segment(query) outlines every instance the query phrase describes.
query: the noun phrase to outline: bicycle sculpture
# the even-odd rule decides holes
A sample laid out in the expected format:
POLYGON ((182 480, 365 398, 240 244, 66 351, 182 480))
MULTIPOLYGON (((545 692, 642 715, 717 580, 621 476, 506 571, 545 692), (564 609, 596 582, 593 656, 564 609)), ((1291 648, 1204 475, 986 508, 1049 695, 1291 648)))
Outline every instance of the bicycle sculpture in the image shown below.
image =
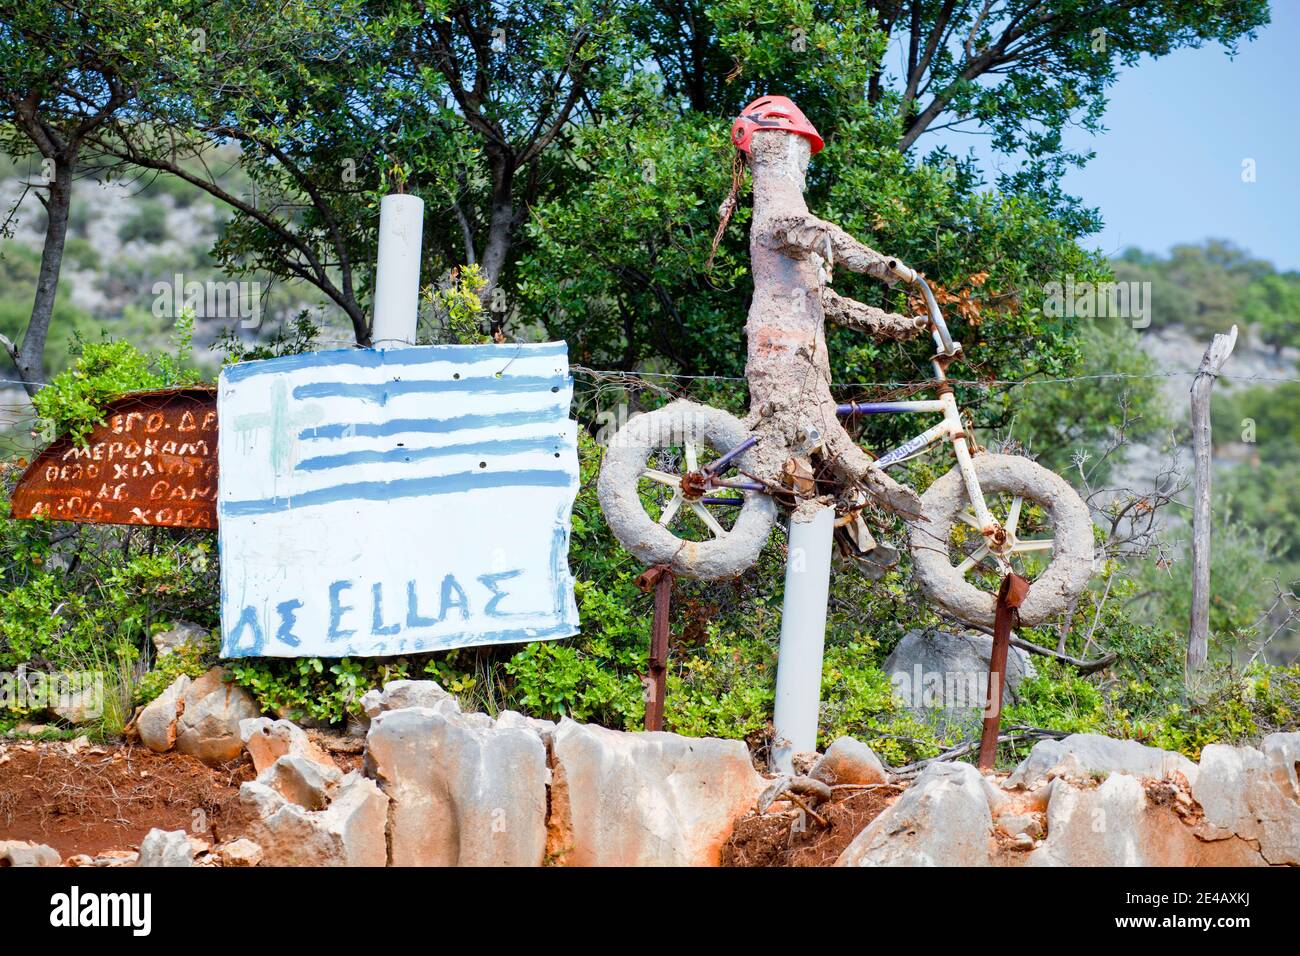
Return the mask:
POLYGON ((598 482, 602 509, 619 542, 648 565, 670 565, 678 574, 707 579, 736 576, 755 562, 782 505, 794 521, 809 520, 819 507, 835 507, 837 537, 851 554, 877 567, 888 566, 896 552, 876 544, 862 516, 869 503, 905 517, 916 579, 929 599, 957 620, 991 627, 999 581, 1012 569, 1032 582, 1019 611, 1022 625, 1031 626, 1065 612, 1086 586, 1093 567, 1092 526, 1088 509, 1066 481, 1026 457, 984 452, 964 422, 946 371, 962 355, 923 276, 809 213, 803 195, 808 161, 824 144, 816 130, 788 98, 769 96, 753 101, 733 125, 733 143, 745 155, 753 178, 753 217, 750 242, 754 289, 747 325, 750 410, 744 422, 718 409, 682 400, 630 419, 610 442, 598 482), (935 399, 839 404, 831 394, 825 319, 886 340, 907 340, 929 329, 934 341, 935 399), (904 317, 839 296, 830 287, 835 266, 916 287, 929 310, 926 317, 904 317), (839 419, 856 414, 940 414, 942 421, 876 460, 856 444, 839 419), (940 442, 950 442, 957 464, 919 497, 885 472, 940 442))

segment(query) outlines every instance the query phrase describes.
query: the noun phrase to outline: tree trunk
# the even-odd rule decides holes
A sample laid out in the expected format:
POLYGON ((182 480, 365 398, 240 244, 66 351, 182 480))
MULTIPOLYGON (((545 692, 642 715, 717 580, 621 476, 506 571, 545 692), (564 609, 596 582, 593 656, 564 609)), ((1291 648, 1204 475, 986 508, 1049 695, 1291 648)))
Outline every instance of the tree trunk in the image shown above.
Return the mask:
POLYGON ((1191 387, 1191 419, 1195 473, 1194 484, 1192 557, 1193 562, 1190 625, 1186 662, 1188 675, 1203 668, 1208 657, 1211 538, 1211 438, 1210 399, 1214 380, 1231 353, 1237 337, 1237 328, 1234 324, 1230 333, 1216 335, 1203 357, 1191 387))
POLYGON ((46 209, 48 218, 35 297, 30 319, 20 347, 13 356, 19 375, 29 396, 34 396, 44 382, 44 351, 55 302, 66 240, 72 190, 74 154, 56 159, 53 179, 49 182, 46 209))
POLYGON ((515 213, 512 191, 512 172, 504 171, 498 174, 498 182, 493 192, 487 240, 481 260, 482 270, 486 283, 482 294, 489 309, 491 328, 494 335, 501 332, 508 310, 501 294, 497 290, 501 275, 507 263, 512 242, 515 223, 515 213))

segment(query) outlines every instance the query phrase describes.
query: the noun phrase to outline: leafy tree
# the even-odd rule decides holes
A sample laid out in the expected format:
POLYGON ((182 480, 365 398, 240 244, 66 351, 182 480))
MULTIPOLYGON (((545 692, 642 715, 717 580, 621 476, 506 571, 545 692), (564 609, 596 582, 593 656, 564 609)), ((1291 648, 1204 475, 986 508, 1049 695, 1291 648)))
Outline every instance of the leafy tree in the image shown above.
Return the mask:
MULTIPOLYGON (((1225 240, 1211 239, 1202 244, 1182 244, 1174 246, 1166 258, 1132 249, 1126 250, 1116 261, 1116 279, 1151 283, 1152 327, 1183 327, 1199 335, 1222 332, 1246 317, 1243 311, 1250 295, 1263 295, 1247 292, 1258 282, 1275 273, 1270 263, 1251 257, 1246 251, 1225 240)), ((1270 299, 1257 297, 1249 321, 1258 320, 1270 299)))
POLYGON ((369 17, 361 0, 327 3, 314 0, 223 2, 189 4, 184 26, 205 39, 198 55, 160 59, 151 75, 149 103, 107 125, 95 138, 95 146, 107 156, 134 167, 166 174, 217 199, 234 213, 213 251, 218 264, 236 274, 259 272, 284 280, 301 280, 316 288, 347 317, 358 341, 367 342, 368 324, 358 281, 371 267, 364 240, 373 239, 377 195, 394 117, 384 105, 383 44, 393 28, 388 19, 369 17), (233 141, 249 188, 237 194, 224 175, 221 151, 233 141))
POLYGON ((1259 276, 1246 287, 1241 310, 1242 318, 1255 329, 1261 341, 1271 346, 1278 352, 1300 339, 1300 272, 1292 272, 1259 276))
MULTIPOLYGON (((36 182, 28 182, 46 212, 45 238, 30 316, 17 346, 6 337, 2 341, 29 395, 39 390, 45 371, 45 345, 54 311, 68 228, 74 178, 85 164, 92 136, 135 99, 142 57, 167 15, 157 13, 151 5, 131 0, 89 0, 75 5, 10 2, 0 3, 0 149, 14 156, 38 155, 40 159, 36 182)), ((12 219, 24 197, 20 196, 10 213, 12 219)))
MULTIPOLYGON (((616 3, 483 3, 326 3, 303 0, 276 14, 276 37, 261 40, 253 55, 209 57, 159 75, 159 103, 148 123, 120 122, 99 143, 105 151, 128 162, 170 174, 208 192, 235 211, 215 252, 223 265, 235 271, 259 270, 312 284, 348 317, 358 343, 369 342, 368 308, 379 199, 393 189, 420 194, 429 204, 424 246, 428 271, 439 275, 463 263, 481 265, 498 330, 504 320, 508 299, 496 291, 511 260, 515 234, 531 204, 552 186, 543 166, 547 154, 575 123, 596 121, 600 83, 621 69, 616 3), (242 146, 242 164, 258 192, 236 197, 190 161, 230 139, 242 146)), ((225 38, 259 32, 260 13, 225 9, 211 33, 225 38)))

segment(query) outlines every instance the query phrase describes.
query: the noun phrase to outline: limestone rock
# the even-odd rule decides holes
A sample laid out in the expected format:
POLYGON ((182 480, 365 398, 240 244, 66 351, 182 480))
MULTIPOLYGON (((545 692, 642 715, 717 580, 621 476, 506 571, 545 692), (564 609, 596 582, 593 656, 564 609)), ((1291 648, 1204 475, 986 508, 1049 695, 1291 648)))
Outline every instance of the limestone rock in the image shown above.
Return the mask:
POLYGON ((1243 838, 1258 841, 1262 855, 1269 863, 1300 865, 1300 781, 1296 778, 1300 763, 1300 732, 1266 736, 1258 748, 1210 745, 1203 748, 1199 775, 1192 788, 1193 796, 1203 809, 1206 823, 1230 831, 1243 838))
POLYGON ((253 762, 255 770, 259 774, 285 754, 297 754, 323 766, 337 768, 335 761, 309 739, 305 731, 288 720, 274 720, 264 717, 242 719, 239 724, 240 737, 253 762))
POLYGON ((881 762, 868 745, 848 736, 842 736, 834 741, 823 756, 819 758, 810 770, 810 776, 829 784, 880 784, 888 782, 888 776, 881 762))
POLYGON ((669 733, 625 733, 564 719, 560 722, 552 737, 553 767, 548 853, 558 863, 577 866, 718 865, 722 847, 738 819, 750 810, 766 783, 753 767, 743 741, 684 737, 669 733))
POLYGON ((153 635, 152 640, 156 656, 160 658, 173 654, 187 645, 201 647, 210 637, 209 630, 193 623, 176 620, 168 629, 153 635))
POLYGON ((1044 822, 1040 814, 1023 812, 1010 812, 1000 814, 995 817, 995 825, 1009 836, 1016 837, 1020 835, 1026 835, 1030 837, 1031 841, 1043 838, 1045 834, 1044 822))
POLYGON ((455 697, 433 681, 398 680, 390 682, 380 690, 371 690, 362 696, 361 704, 366 716, 372 720, 385 711, 414 707, 430 708, 438 712, 460 712, 459 704, 455 697))
POLYGON ((190 867, 194 865, 195 848, 185 830, 165 831, 155 828, 149 831, 140 845, 137 867, 190 867))
POLYGON ((545 748, 538 734, 510 719, 498 725, 484 715, 461 714, 442 701, 435 706, 376 711, 367 739, 366 766, 392 802, 390 838, 393 866, 541 866, 546 846, 547 769, 545 748))
POLYGON ((502 711, 496 718, 493 725, 499 728, 519 728, 531 731, 541 738, 548 745, 557 726, 554 721, 530 717, 511 710, 502 711))
POLYGON ((1151 806, 1142 780, 1126 773, 1115 773, 1096 788, 1077 787, 1064 777, 1053 780, 1047 814, 1047 836, 1042 845, 1027 856, 1029 866, 1259 866, 1265 862, 1248 843, 1238 838, 1204 842, 1172 812, 1151 806))
POLYGON ((0 841, 0 868, 9 867, 59 867, 62 862, 59 852, 48 846, 26 841, 0 841))
POLYGON ((960 763, 935 763, 928 766, 901 797, 867 826, 845 849, 836 862, 836 866, 983 866, 992 863, 992 816, 990 808, 990 785, 972 765, 960 763))
POLYGON ((143 743, 154 752, 167 752, 175 745, 179 716, 184 706, 184 700, 191 684, 191 678, 182 674, 156 698, 142 709, 134 724, 143 743))
POLYGON ((1033 788, 1056 776, 1084 779, 1090 776, 1119 773, 1143 779, 1162 780, 1180 772, 1190 784, 1196 782, 1198 766, 1179 754, 1143 745, 1135 741, 1115 739, 1095 734, 1075 734, 1060 740, 1043 740, 1034 745, 1029 755, 1006 780, 1006 786, 1033 788))
POLYGON ((217 847, 217 853, 224 867, 257 867, 263 859, 263 851, 260 845, 246 838, 241 838, 217 847))
MULTIPOLYGON (((988 690, 988 673, 993 638, 982 634, 958 635, 932 629, 908 631, 885 661, 883 669, 889 676, 895 694, 909 710, 923 712, 966 712, 983 710, 988 690)), ((1034 675, 1034 669, 1026 654, 1014 646, 1009 648, 1006 683, 1003 692, 1004 705, 1018 701, 1017 690, 1024 677, 1034 675)))
POLYGON ((256 781, 271 788, 291 802, 308 810, 323 810, 329 805, 331 794, 342 778, 342 774, 336 767, 319 764, 299 754, 285 754, 259 775, 256 781))
MULTIPOLYGON (((388 800, 374 782, 354 771, 340 778, 328 793, 328 806, 320 810, 309 810, 291 801, 272 787, 258 780, 242 784, 240 800, 255 812, 248 826, 250 839, 262 848, 264 864, 271 866, 382 866, 387 864, 386 831, 388 800)), ((279 761, 296 759, 287 755, 279 761)))
POLYGON ((176 748, 182 752, 196 757, 209 765, 218 765, 236 759, 244 748, 240 732, 240 721, 261 715, 259 709, 249 694, 242 688, 225 682, 223 668, 214 667, 192 683, 183 695, 183 707, 176 725, 176 748))

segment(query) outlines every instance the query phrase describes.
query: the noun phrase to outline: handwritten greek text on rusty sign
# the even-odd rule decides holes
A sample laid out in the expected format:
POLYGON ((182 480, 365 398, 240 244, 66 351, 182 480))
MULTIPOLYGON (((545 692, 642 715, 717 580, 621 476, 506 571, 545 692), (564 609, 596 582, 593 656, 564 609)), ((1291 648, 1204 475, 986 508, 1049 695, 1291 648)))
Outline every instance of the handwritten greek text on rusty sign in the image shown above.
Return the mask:
POLYGON ((39 517, 88 523, 127 524, 216 529, 217 484, 217 417, 215 391, 197 387, 162 391, 134 393, 115 400, 106 408, 103 421, 92 430, 83 446, 74 443, 69 436, 61 436, 38 455, 24 473, 13 494, 12 513, 15 518, 39 517))

